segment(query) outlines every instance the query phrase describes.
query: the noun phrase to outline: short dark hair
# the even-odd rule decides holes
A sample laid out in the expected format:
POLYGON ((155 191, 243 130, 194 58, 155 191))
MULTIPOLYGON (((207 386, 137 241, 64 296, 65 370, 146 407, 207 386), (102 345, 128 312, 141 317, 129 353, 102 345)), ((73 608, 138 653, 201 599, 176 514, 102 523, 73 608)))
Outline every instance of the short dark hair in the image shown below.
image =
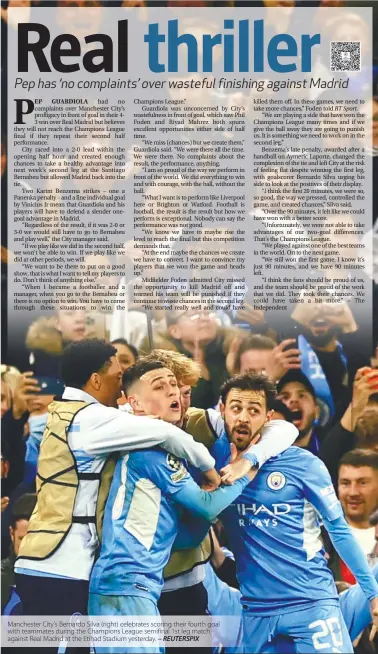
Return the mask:
POLYGON ((264 374, 257 374, 250 372, 252 373, 246 373, 232 377, 225 382, 221 388, 221 399, 223 404, 225 404, 229 393, 234 388, 246 391, 250 390, 263 392, 265 396, 267 408, 271 408, 276 395, 275 388, 271 381, 264 374))
POLYGON ((339 470, 342 465, 347 465, 355 467, 361 467, 365 466, 370 467, 378 471, 378 452, 370 450, 364 449, 354 449, 344 454, 339 463, 339 470))
POLYGON ((103 372, 110 364, 110 358, 116 355, 116 349, 109 343, 104 340, 93 338, 71 343, 64 348, 61 360, 61 373, 64 385, 80 389, 84 387, 93 373, 103 372))
POLYGON ((137 363, 126 370, 123 375, 122 382, 123 389, 126 396, 127 396, 129 390, 135 382, 139 380, 142 376, 148 372, 156 369, 160 369, 165 367, 163 363, 159 361, 145 361, 142 359, 137 362, 137 363))
POLYGON ((13 504, 10 525, 14 530, 16 523, 20 520, 29 520, 34 510, 36 504, 37 498, 36 494, 32 493, 25 493, 18 498, 13 504))
POLYGON ((118 338, 112 341, 111 340, 111 345, 115 346, 117 344, 123 345, 127 347, 131 352, 136 360, 138 359, 139 355, 137 348, 128 342, 126 339, 122 338, 118 338))
POLYGON ((300 383, 310 394, 316 403, 316 393, 314 387, 309 379, 306 374, 299 369, 298 370, 292 369, 285 373, 285 374, 279 381, 277 385, 277 393, 280 394, 285 386, 290 383, 300 383))

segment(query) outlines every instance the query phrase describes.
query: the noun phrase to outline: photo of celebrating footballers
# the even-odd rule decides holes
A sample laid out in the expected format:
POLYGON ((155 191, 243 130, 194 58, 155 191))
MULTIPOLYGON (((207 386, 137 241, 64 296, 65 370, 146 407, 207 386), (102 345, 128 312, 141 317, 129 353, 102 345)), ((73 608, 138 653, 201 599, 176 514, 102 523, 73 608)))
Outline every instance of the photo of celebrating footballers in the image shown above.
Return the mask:
MULTIPOLYGON (((345 104, 366 96, 364 82, 374 93, 357 111, 368 126, 371 148, 364 152, 372 171, 372 207, 363 226, 348 209, 326 209, 334 196, 328 172, 313 183, 313 193, 327 195, 316 216, 329 249, 340 247, 350 263, 321 269, 317 263, 304 273, 318 245, 299 209, 307 201, 293 174, 285 184, 285 169, 267 159, 254 180, 240 182, 240 227, 247 226, 241 279, 233 250, 227 263, 215 258, 218 240, 231 249, 230 224, 213 229, 218 238, 207 237, 204 227, 212 209, 205 207, 194 235, 187 239, 179 220, 186 213, 190 194, 181 176, 170 188, 162 159, 143 187, 152 152, 131 131, 113 134, 110 121, 87 140, 81 133, 45 161, 41 180, 10 180, 13 133, 6 100, 2 101, 2 275, 1 442, 1 599, 3 632, 9 621, 68 619, 55 642, 42 642, 44 654, 178 654, 188 648, 202 654, 378 654, 378 183, 378 89, 377 2, 354 0, 10 0, 2 3, 2 74, 7 88, 7 45, 44 4, 55 30, 69 32, 73 46, 84 38, 83 63, 91 61, 87 47, 105 34, 106 12, 113 8, 146 28, 152 6, 163 7, 169 19, 177 7, 199 8, 184 24, 192 33, 174 37, 189 50, 202 30, 218 30, 218 7, 263 11, 271 61, 274 41, 293 26, 296 8, 312 7, 315 28, 326 35, 327 44, 355 42, 358 34, 359 51, 372 53, 372 63, 352 79, 345 104), (12 314, 10 304, 19 263, 13 240, 10 183, 22 197, 28 196, 30 220, 46 219, 48 201, 55 209, 45 237, 49 247, 64 237, 64 193, 93 219, 90 229, 97 234, 105 207, 119 207, 118 235, 108 252, 94 241, 80 259, 60 270, 64 303, 55 287, 52 300, 12 314), (70 640, 74 622, 79 639, 81 618, 103 627, 78 644, 70 640), (292 261, 278 273, 262 271, 260 241, 275 262, 292 261), (358 4, 371 8, 373 40, 369 51, 370 24, 354 10, 358 4), (273 200, 283 184, 282 207, 289 196, 294 208, 285 215, 273 200), (288 234, 302 235, 291 249, 277 228, 284 219, 288 234), (177 221, 164 239, 160 231, 165 210, 177 221), (354 283, 356 252, 365 256, 358 288, 354 283), (93 157, 90 188, 85 176, 73 175, 93 157), (200 8, 211 8, 214 21, 202 26, 200 8), (142 237, 135 235, 144 219, 157 221, 142 237), (322 19, 328 11, 346 10, 342 20, 322 19), (271 309, 283 294, 277 286, 286 282, 282 311, 271 309), (190 255, 203 266, 181 272, 190 255), (80 307, 64 301, 82 294, 80 307), (144 239, 150 240, 150 259, 145 258, 144 239), (96 175, 102 166, 115 177, 96 175), (160 636, 151 643, 150 626, 160 636), (138 628, 138 641, 129 637, 138 628), (201 628, 206 635, 196 644, 201 628), (68 172, 59 180, 55 171, 68 172)), ((168 86, 166 104, 187 104, 180 129, 189 131, 195 109, 232 111, 251 127, 264 115, 260 106, 281 92, 260 65, 258 84, 247 87, 227 86, 227 75, 215 90, 216 72, 187 71, 193 88, 168 86)), ((322 148, 343 147, 345 137, 330 135, 328 124, 347 124, 347 114, 336 114, 319 122, 317 137, 322 148)), ((309 90, 300 88, 305 102, 333 103, 330 87, 309 90)), ((193 144, 176 133, 177 160, 195 161, 193 144)), ((231 147, 235 135, 219 116, 213 121, 219 142, 231 147)), ((234 35, 224 35, 225 68, 234 66, 234 35)), ((226 219, 229 187, 219 183, 223 203, 214 201, 220 221, 226 219)), ((165 37, 150 24, 143 41, 153 41, 157 52, 165 37)), ((294 81, 281 96, 293 108, 299 97, 294 81)), ((323 54, 314 56, 314 76, 325 76, 323 54)), ((281 155, 288 167, 302 155, 291 148, 281 155)), ((359 135, 347 136, 348 149, 362 151, 359 135)), ((196 56, 206 59, 202 49, 218 38, 205 35, 196 56)), ((151 97, 142 111, 164 111, 151 97)), ((75 55, 55 42, 62 58, 75 55)), ((247 145, 248 158, 258 158, 254 145, 247 145)), ((99 110, 98 98, 88 92, 89 103, 99 110)), ((232 30, 234 21, 224 19, 224 30, 232 30)), ((125 92, 117 88, 123 112, 125 92)), ((298 133, 295 145, 309 145, 298 133)), ((223 64, 214 53, 214 71, 223 64)), ((195 186, 206 188, 204 173, 195 186)), ((119 65, 127 66, 118 47, 119 65)), ((281 50, 276 58, 292 55, 281 50)))
MULTIPOLYGON (((172 349, 154 348, 142 353, 121 337, 112 343, 88 332, 87 316, 67 312, 54 318, 49 327, 64 343, 56 357, 35 348, 30 369, 22 373, 12 366, 2 365, 2 536, 4 557, 2 561, 3 615, 172 616, 231 615, 232 633, 217 632, 206 651, 269 652, 353 651, 353 646, 374 647, 364 630, 378 624, 378 570, 375 564, 378 494, 377 427, 377 375, 374 367, 360 366, 351 385, 344 388, 345 407, 331 424, 320 427, 316 390, 302 369, 300 352, 289 339, 289 357, 285 357, 277 337, 246 333, 234 325, 223 326, 219 315, 167 316, 167 332, 154 333, 154 341, 171 338, 172 349), (263 363, 239 372, 248 354, 263 363), (185 340, 173 339, 172 332, 181 323, 185 340), (39 375, 38 366, 49 364, 51 374, 39 375), (219 394, 216 405, 206 403, 212 392, 219 394), (236 338, 241 355, 230 348, 236 338), (278 377, 266 373, 276 367, 278 377), (215 364, 219 374, 210 373, 215 364)), ((95 652, 136 651, 105 646, 94 642, 95 652)), ((32 323, 29 332, 47 328, 43 317, 38 326, 32 323)), ((146 646, 137 651, 163 651, 146 646)))

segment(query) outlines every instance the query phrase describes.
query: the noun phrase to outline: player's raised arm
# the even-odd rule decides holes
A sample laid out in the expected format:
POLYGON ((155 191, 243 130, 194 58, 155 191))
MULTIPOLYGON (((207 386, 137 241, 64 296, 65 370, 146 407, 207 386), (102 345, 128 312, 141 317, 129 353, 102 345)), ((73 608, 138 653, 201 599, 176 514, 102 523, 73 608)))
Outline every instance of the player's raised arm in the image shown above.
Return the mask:
MULTIPOLYGON (((146 417, 137 416, 114 409, 113 414, 109 408, 104 413, 100 404, 95 417, 93 411, 89 417, 83 412, 83 424, 87 419, 91 421, 90 438, 83 442, 83 447, 89 452, 96 455, 125 450, 129 451, 160 446, 178 457, 188 459, 193 466, 198 467, 202 472, 214 468, 215 461, 205 446, 194 441, 192 437, 173 425, 166 422, 146 417)), ((82 429, 84 434, 89 430, 82 429)))
POLYGON ((222 482, 225 484, 230 484, 244 475, 249 473, 252 480, 257 473, 259 468, 271 458, 280 454, 294 443, 298 435, 298 429, 293 425, 283 420, 275 420, 268 423, 262 431, 260 440, 256 443, 251 445, 245 452, 241 452, 238 457, 232 456, 232 461, 221 469, 222 482))
MULTIPOLYGON (((255 465, 262 466, 269 458, 279 455, 289 447, 293 445, 298 436, 298 430, 293 424, 283 420, 271 420, 263 429, 261 433, 261 438, 258 443, 250 446, 242 456, 248 459, 255 465)), ((219 412, 213 409, 209 409, 205 412, 207 420, 213 431, 219 438, 224 432, 225 427, 223 418, 219 412)))
POLYGON ((210 522, 214 519, 239 496, 245 487, 249 484, 251 480, 250 476, 246 475, 235 482, 232 486, 222 487, 212 492, 202 490, 189 475, 185 484, 175 496, 175 501, 184 506, 189 510, 198 514, 210 522))
POLYGON ((249 473, 253 467, 256 472, 268 459, 281 453, 293 444, 298 435, 298 431, 296 427, 285 421, 270 421, 274 412, 270 409, 275 396, 275 389, 266 376, 247 373, 230 379, 222 386, 220 410, 224 423, 224 431, 212 449, 218 467, 222 466, 221 471, 223 483, 229 484, 249 473), (230 451, 229 446, 227 452, 227 441, 236 447, 239 456, 229 465, 226 458, 230 451))
POLYGON ((159 456, 159 465, 150 466, 149 474, 151 481, 166 494, 169 494, 176 503, 181 505, 191 512, 200 516, 209 522, 213 520, 240 495, 243 490, 251 481, 251 477, 248 474, 239 480, 232 486, 223 487, 211 492, 203 490, 197 485, 184 466, 182 461, 170 454, 161 457, 161 452, 153 452, 149 456, 159 456))
POLYGON ((178 550, 192 549, 199 546, 203 541, 209 531, 209 521, 206 519, 201 517, 197 514, 192 514, 186 510, 183 516, 181 516, 179 527, 172 549, 173 551, 178 550))
POLYGON ((261 438, 259 442, 253 445, 243 454, 243 458, 246 458, 255 464, 256 460, 259 468, 269 459, 280 454, 288 448, 293 445, 298 436, 298 430, 293 424, 283 420, 271 420, 264 428, 261 434, 261 438))

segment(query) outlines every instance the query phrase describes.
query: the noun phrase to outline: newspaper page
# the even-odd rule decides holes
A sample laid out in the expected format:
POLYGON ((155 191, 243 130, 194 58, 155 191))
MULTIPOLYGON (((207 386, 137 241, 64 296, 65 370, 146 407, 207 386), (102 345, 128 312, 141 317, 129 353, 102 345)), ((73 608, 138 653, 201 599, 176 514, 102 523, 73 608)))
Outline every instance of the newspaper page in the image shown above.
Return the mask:
MULTIPOLYGON (((264 647, 250 626, 241 631, 242 600, 238 589, 231 603, 214 601, 227 590, 206 587, 205 575, 215 575, 214 551, 164 577, 173 541, 173 525, 165 533, 159 522, 168 490, 156 482, 158 471, 134 483, 145 500, 127 495, 132 467, 116 471, 106 507, 118 498, 103 529, 101 550, 93 524, 101 470, 109 453, 128 450, 128 444, 85 446, 70 432, 81 419, 74 412, 64 428, 54 426, 51 401, 95 402, 128 414, 163 416, 153 398, 131 393, 137 375, 150 374, 142 357, 159 349, 161 369, 169 369, 167 352, 181 354, 194 373, 172 368, 182 393, 170 406, 182 416, 167 421, 186 429, 191 405, 201 411, 212 439, 224 436, 236 447, 238 471, 246 433, 249 448, 272 418, 295 426, 297 437, 265 457, 278 455, 293 443, 311 454, 329 480, 311 502, 326 522, 332 514, 327 498, 339 507, 355 537, 352 552, 375 563, 374 527, 368 521, 378 504, 378 483, 365 499, 344 497, 338 482, 343 468, 366 466, 374 478, 378 471, 373 452, 378 442, 376 293, 376 210, 377 95, 373 29, 377 11, 372 2, 168 2, 38 2, 2 3, 2 264, 3 315, 2 418, 3 427, 2 474, 3 559, 6 572, 4 642, 8 646, 96 648, 105 652, 168 647, 264 647), (134 602, 122 602, 129 594, 96 581, 96 568, 106 555, 108 543, 126 534, 143 548, 126 567, 137 580, 134 602), (102 379, 106 366, 81 371, 81 348, 90 340, 94 362, 105 345, 112 342, 119 372, 117 402, 110 401, 102 379), (53 526, 52 485, 66 470, 68 449, 78 477, 58 483, 77 489, 76 503, 53 526), (227 394, 235 383, 242 413, 243 393, 262 393, 261 425, 254 431, 250 398, 235 428, 227 417, 227 394), (46 578, 75 583, 67 593, 84 597, 83 604, 54 602, 48 610, 46 578), (211 607, 195 603, 189 620, 187 606, 173 615, 175 595, 205 585, 211 607), (159 580, 159 596, 152 595, 138 566, 143 558, 159 580), (71 544, 76 529, 88 539, 86 554, 71 544), (28 606, 31 579, 46 601, 28 606), (118 607, 93 603, 93 597, 121 597, 118 607), (22 547, 14 536, 21 521, 26 535, 22 547), (66 534, 53 548, 48 540, 53 532, 66 534), (67 445, 51 450, 51 434, 67 445), (365 450, 365 458, 353 459, 354 448, 365 450), (88 579, 94 590, 87 610, 88 579), (117 535, 115 524, 122 518, 124 531, 117 535), (41 530, 49 534, 41 547, 38 538, 41 530), (338 466, 343 455, 352 457, 349 464, 338 466), (269 392, 277 394, 274 406, 268 400, 269 392), (76 351, 77 370, 69 369, 76 351), (22 499, 30 509, 16 509, 22 499), (88 509, 78 518, 84 500, 88 509)), ((261 533, 282 529, 284 548, 291 537, 284 515, 294 511, 288 492, 290 475, 276 468, 266 480, 272 498, 238 505, 238 525, 261 533)), ((346 647, 353 635, 332 629, 330 612, 320 633, 317 613, 308 636, 316 649, 346 647)), ((180 458, 195 459, 173 449, 165 464, 171 469, 171 486, 188 475, 180 458)), ((350 583, 356 568, 333 548, 341 571, 335 580, 350 583)), ((234 551, 238 587, 245 599, 242 555, 234 551)), ((221 467, 200 425, 194 439, 206 445, 219 473, 221 467)), ((269 581, 262 582, 274 616, 280 610, 269 581)), ((310 581, 305 591, 292 592, 298 603, 312 599, 310 581)), ((218 539, 232 550, 226 520, 218 539)), ((320 547, 307 556, 309 577, 320 547)), ((299 459, 304 490, 312 484, 299 459)), ((102 417, 105 433, 113 419, 102 417)), ((251 571, 261 565, 251 554, 251 571)), ((297 638, 284 629, 277 636, 297 638)), ((318 599, 333 599, 331 590, 318 599)))

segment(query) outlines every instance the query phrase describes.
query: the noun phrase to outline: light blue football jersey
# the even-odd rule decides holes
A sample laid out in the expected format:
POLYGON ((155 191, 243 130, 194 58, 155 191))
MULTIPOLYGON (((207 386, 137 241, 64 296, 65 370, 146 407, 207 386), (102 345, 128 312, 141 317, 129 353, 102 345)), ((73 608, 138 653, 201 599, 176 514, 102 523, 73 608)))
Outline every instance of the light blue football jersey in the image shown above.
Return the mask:
MULTIPOLYGON (((328 569, 320 536, 319 514, 329 521, 338 519, 343 513, 328 472, 323 463, 309 452, 297 447, 291 447, 283 453, 265 463, 255 478, 245 489, 236 502, 229 506, 220 516, 226 530, 230 545, 235 557, 243 604, 252 612, 275 614, 293 610, 293 606, 304 604, 310 601, 337 598, 337 592, 331 571, 328 569)), ((224 465, 228 442, 225 434, 212 452, 220 466, 224 465)))
POLYGON ((90 581, 90 592, 102 594, 139 595, 156 599, 160 596, 162 581, 162 570, 168 561, 173 542, 177 533, 179 521, 179 508, 173 502, 174 495, 182 488, 189 476, 181 460, 161 450, 154 450, 134 452, 121 458, 117 463, 104 515, 103 538, 100 556, 93 569, 90 581))
POLYGON ((210 492, 202 491, 189 474, 182 460, 158 448, 136 451, 122 457, 117 463, 105 509, 103 528, 103 539, 100 555, 93 568, 90 583, 90 592, 107 595, 138 595, 158 601, 163 585, 163 570, 168 561, 173 544, 178 550, 194 547, 201 543, 209 528, 209 523, 235 499, 249 483, 249 477, 243 477, 233 485, 210 492))

